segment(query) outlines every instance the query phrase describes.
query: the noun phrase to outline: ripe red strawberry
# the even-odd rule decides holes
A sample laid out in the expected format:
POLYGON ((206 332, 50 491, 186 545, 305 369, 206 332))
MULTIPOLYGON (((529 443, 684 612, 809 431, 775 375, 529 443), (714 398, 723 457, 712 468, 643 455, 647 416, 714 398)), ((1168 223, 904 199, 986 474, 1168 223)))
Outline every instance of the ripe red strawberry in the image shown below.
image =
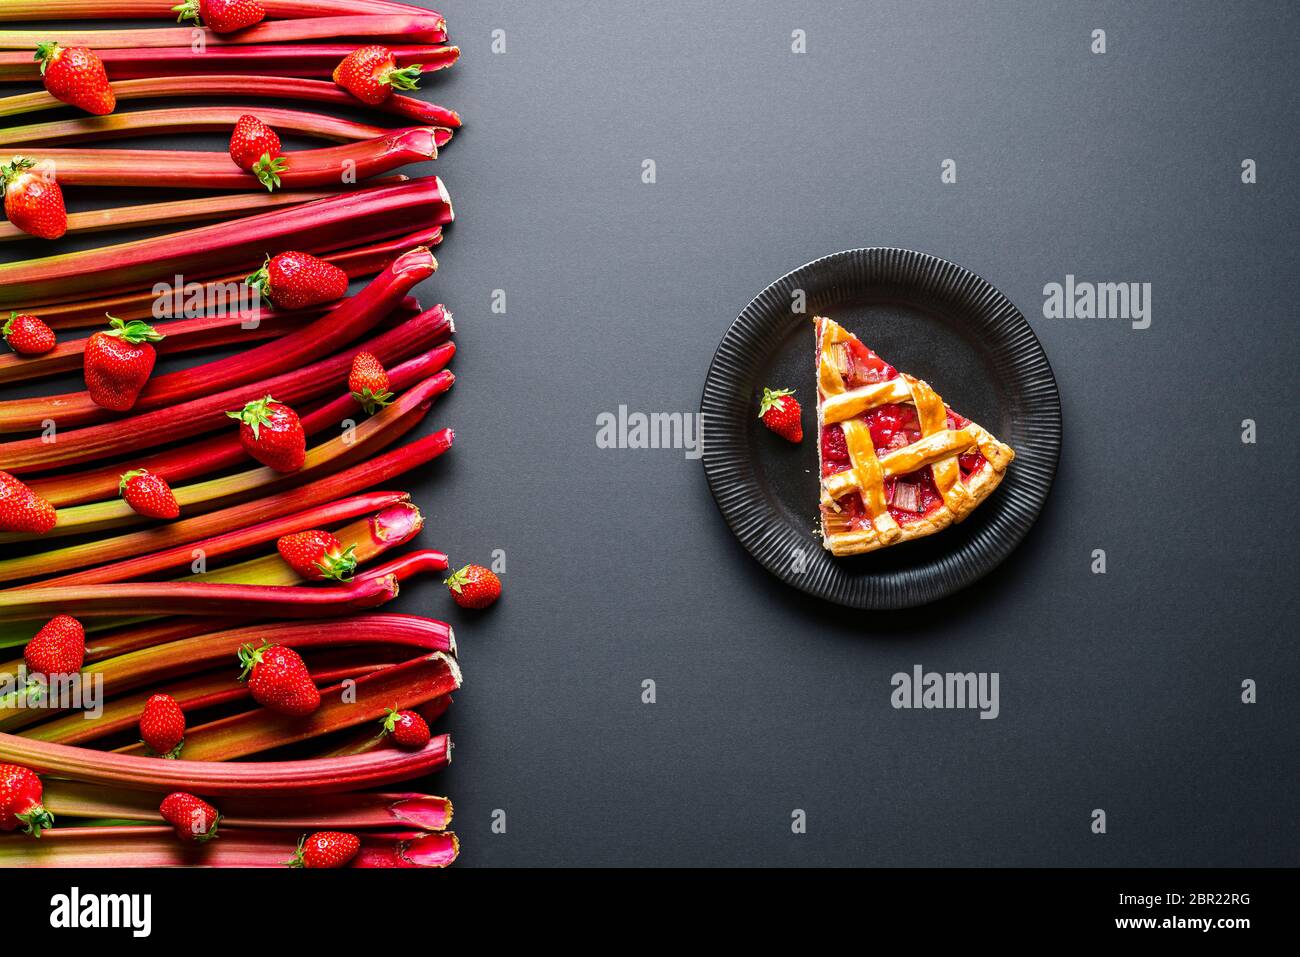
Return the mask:
POLYGON ((453 599, 461 608, 482 609, 494 603, 501 594, 501 583, 498 577, 489 569, 476 565, 467 565, 444 580, 444 584, 448 585, 453 599))
POLYGON ((365 351, 354 355, 348 382, 352 397, 362 405, 368 413, 372 414, 378 409, 390 404, 393 394, 390 390, 390 381, 387 373, 383 366, 375 356, 365 351))
POLYGON ((176 834, 183 840, 199 843, 204 843, 216 837, 221 816, 214 807, 196 796, 185 792, 172 792, 160 804, 160 813, 164 820, 173 825, 176 834))
POLYGON ((415 712, 408 710, 399 711, 392 709, 387 709, 386 717, 382 719, 382 734, 392 734, 394 742, 400 747, 411 750, 418 750, 428 744, 431 738, 429 726, 423 717, 415 712))
POLYGON ((85 655, 85 632, 81 623, 70 615, 59 614, 46 623, 28 643, 24 651, 24 661, 27 671, 32 675, 49 676, 70 675, 79 672, 83 664, 85 655))
POLYGON ((6 341, 16 353, 26 356, 36 356, 51 351, 56 345, 56 338, 53 330, 40 319, 32 315, 13 312, 0 331, 6 341))
POLYGON ((321 530, 312 530, 282 536, 277 541, 277 549, 282 558, 302 577, 311 580, 346 580, 356 568, 355 546, 349 546, 345 551, 334 534, 321 530))
POLYGON ((332 72, 335 83, 365 103, 375 105, 383 103, 391 94, 394 89, 408 91, 417 89, 422 70, 421 65, 412 65, 399 69, 391 51, 380 45, 362 46, 350 54, 332 72))
POLYGON ((178 12, 178 23, 190 18, 194 23, 205 25, 216 33, 224 34, 243 29, 261 22, 265 16, 265 12, 258 0, 185 0, 181 4, 172 7, 173 12, 178 12))
POLYGON ((155 756, 166 758, 176 758, 182 750, 186 727, 185 714, 177 702, 171 695, 161 693, 152 695, 147 701, 139 720, 141 739, 155 756))
POLYGON ((165 337, 140 319, 128 322, 109 316, 111 330, 94 333, 87 342, 84 351, 84 378, 92 401, 104 408, 115 411, 127 411, 134 406, 140 392, 149 379, 156 361, 156 351, 150 343, 160 341, 165 337))
POLYGON ((3 183, 5 212, 10 222, 17 228, 35 237, 53 240, 61 237, 67 232, 67 215, 61 190, 53 175, 33 172, 36 162, 16 155, 9 163, 0 168, 0 179, 3 183))
POLYGON ((355 835, 345 832, 323 831, 301 838, 294 858, 287 862, 288 866, 298 868, 341 868, 348 864, 360 850, 360 839, 355 835))
POLYGON ((793 398, 793 390, 773 390, 765 387, 760 406, 759 416, 767 428, 789 441, 797 443, 802 440, 801 408, 797 400, 793 398))
POLYGON ((290 648, 264 643, 261 648, 255 648, 250 644, 242 647, 238 657, 245 668, 239 680, 247 680, 251 694, 256 701, 269 709, 292 716, 302 716, 315 712, 321 701, 319 691, 312 681, 306 665, 298 654, 290 648))
POLYGON ((53 826, 53 815, 43 807, 43 786, 38 776, 28 768, 10 764, 0 764, 0 832, 14 831, 21 825, 28 834, 39 838, 41 830, 53 826))
POLYGON ((17 478, 6 472, 0 470, 0 532, 31 533, 42 534, 51 530, 57 522, 57 514, 53 505, 38 495, 17 478))
POLYGON ((253 287, 280 309, 296 310, 340 299, 348 293, 348 275, 341 268, 309 254, 291 251, 267 258, 262 269, 245 279, 247 286, 253 287))
POLYGON ((279 472, 294 472, 301 468, 305 460, 306 436, 298 416, 289 406, 278 402, 269 396, 248 403, 242 411, 225 413, 230 417, 240 420, 240 441, 245 451, 256 460, 279 472))
POLYGON ((41 64, 41 72, 47 92, 57 99, 95 115, 106 115, 112 113, 116 104, 116 96, 109 83, 102 60, 92 50, 82 47, 63 47, 55 42, 38 43, 34 59, 41 64))
POLYGON ((239 117, 230 141, 230 154, 233 161, 241 168, 254 174, 270 192, 281 185, 280 174, 288 170, 288 161, 281 156, 281 142, 277 134, 258 118, 250 114, 239 117))
POLYGON ((174 494, 165 479, 146 470, 137 469, 129 471, 122 475, 119 485, 119 493, 133 510, 142 516, 161 519, 173 519, 179 517, 180 509, 174 494))

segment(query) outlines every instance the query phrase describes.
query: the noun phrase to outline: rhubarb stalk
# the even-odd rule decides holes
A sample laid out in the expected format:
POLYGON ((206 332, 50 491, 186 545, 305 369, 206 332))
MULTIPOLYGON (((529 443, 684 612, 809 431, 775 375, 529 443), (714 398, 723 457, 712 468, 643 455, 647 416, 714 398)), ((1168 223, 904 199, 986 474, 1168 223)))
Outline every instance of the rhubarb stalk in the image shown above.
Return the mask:
MULTIPOLYGON (((0 8, 0 22, 63 20, 145 19, 173 19, 169 12, 172 5, 164 0, 6 0, 0 8)), ((391 0, 259 0, 267 16, 272 19, 297 19, 330 16, 418 14, 426 16, 442 17, 438 13, 391 0)))
MULTIPOLYGON (((19 834, 0 835, 0 867, 46 868, 197 867, 267 868, 283 867, 293 855, 297 838, 280 830, 222 828, 218 839, 199 844, 178 842, 172 827, 148 826, 53 828, 39 842, 19 834)), ((455 861, 460 849, 454 832, 414 832, 385 835, 362 835, 360 852, 346 865, 350 868, 380 868, 447 867, 455 861)))
MULTIPOLYGON (((262 187, 256 176, 237 167, 226 153, 161 150, 102 149, 98 150, 42 148, 30 151, 37 162, 53 164, 57 181, 62 187, 77 186, 173 188, 200 190, 251 190, 262 187)), ((438 133, 432 128, 414 127, 343 145, 283 154, 288 165, 280 177, 285 189, 314 188, 364 180, 390 172, 408 164, 436 159, 438 133)))
MULTIPOLYGON (((111 85, 118 102, 151 99, 175 100, 192 97, 248 97, 264 99, 309 101, 352 109, 362 106, 355 98, 330 81, 272 76, 216 76, 163 77, 119 81, 111 85)), ((379 105, 369 105, 370 109, 406 119, 413 125, 452 129, 462 126, 461 117, 453 110, 394 92, 379 105)), ((65 104, 44 91, 0 97, 0 117, 65 108, 65 104)))

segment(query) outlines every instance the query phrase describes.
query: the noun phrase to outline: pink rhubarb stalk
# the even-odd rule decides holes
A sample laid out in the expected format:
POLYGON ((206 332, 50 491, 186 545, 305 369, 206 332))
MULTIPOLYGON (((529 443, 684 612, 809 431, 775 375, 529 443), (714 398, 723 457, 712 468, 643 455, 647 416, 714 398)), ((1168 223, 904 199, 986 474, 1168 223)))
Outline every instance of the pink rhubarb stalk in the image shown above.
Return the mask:
POLYGON ((266 254, 290 249, 319 254, 394 238, 409 233, 413 222, 444 225, 453 218, 447 192, 436 176, 404 184, 357 190, 327 199, 221 223, 126 243, 20 262, 0 264, 0 307, 32 311, 38 305, 124 291, 138 294, 158 282, 172 282, 177 274, 189 281, 209 278, 260 263, 266 254))
MULTIPOLYGON (((397 258, 361 292, 348 299, 326 316, 271 343, 245 350, 239 354, 152 378, 140 392, 131 413, 137 415, 158 409, 171 409, 189 400, 290 371, 323 354, 339 349, 369 330, 402 301, 410 290, 433 274, 438 264, 428 249, 420 247, 397 258)), ((0 402, 0 433, 39 430, 47 421, 55 421, 60 429, 71 429, 114 417, 94 402, 87 391, 0 402)))
POLYGON ((446 39, 445 21, 441 16, 411 9, 407 14, 331 16, 276 21, 269 20, 230 34, 220 34, 206 28, 196 28, 192 25, 167 27, 96 30, 0 30, 0 50, 34 50, 41 42, 54 42, 64 47, 85 47, 96 51, 186 47, 195 42, 214 48, 244 45, 258 45, 368 37, 377 39, 371 42, 393 41, 417 44, 442 44, 446 39))
MULTIPOLYGON (((111 49, 98 51, 110 81, 155 77, 218 74, 272 74, 288 77, 328 78, 333 70, 357 46, 344 44, 294 44, 290 45, 240 45, 208 47, 199 52, 190 47, 135 49, 111 49)), ((451 67, 459 57, 459 50, 456 46, 398 45, 389 47, 400 66, 420 65, 424 73, 451 67)), ((39 64, 35 63, 30 52, 0 52, 0 83, 40 83, 39 64)))
MULTIPOLYGON (((353 109, 363 105, 331 81, 270 76, 217 76, 163 77, 119 81, 111 85, 118 102, 157 99, 171 102, 188 97, 246 97, 262 99, 306 101, 353 109)), ((395 92, 378 105, 367 107, 372 110, 403 118, 413 125, 455 129, 463 125, 460 116, 453 110, 395 92)), ((0 118, 63 108, 67 105, 43 91, 0 97, 0 118)))
POLYGON ((229 794, 258 795, 335 793, 371 788, 419 777, 445 766, 450 761, 451 741, 448 735, 437 735, 419 751, 383 749, 364 754, 328 759, 258 762, 222 762, 157 759, 106 753, 0 733, 0 762, 18 764, 42 775, 163 793, 179 790, 215 797, 229 794))
MULTIPOLYGON (((202 190, 248 190, 262 188, 255 175, 238 168, 226 153, 161 150, 42 148, 29 151, 39 163, 54 163, 58 183, 64 188, 72 186, 171 188, 202 190)), ((436 159, 438 133, 432 128, 414 127, 343 145, 283 154, 288 165, 280 177, 285 190, 339 185, 346 170, 361 181, 390 172, 408 164, 436 159)))
MULTIPOLYGON (((306 830, 357 830, 381 828, 411 828, 433 832, 446 830, 451 824, 453 813, 452 803, 444 797, 411 792, 381 792, 320 795, 296 798, 229 797, 221 803, 222 827, 306 830)), ((51 780, 44 785, 43 804, 59 819, 110 819, 148 822, 161 821, 157 801, 152 795, 118 788, 105 788, 75 782, 51 780)))
MULTIPOLYGON (((192 866, 234 868, 283 868, 296 849, 297 836, 282 830, 221 827, 218 839, 199 844, 179 842, 170 826, 93 826, 51 829, 39 842, 20 834, 0 834, 0 867, 43 868, 99 868, 192 866)), ((456 860, 460 848, 454 832, 398 832, 390 834, 362 834, 360 852, 346 865, 350 868, 382 868, 447 867, 456 860)), ((155 763, 182 764, 176 761, 155 763)))

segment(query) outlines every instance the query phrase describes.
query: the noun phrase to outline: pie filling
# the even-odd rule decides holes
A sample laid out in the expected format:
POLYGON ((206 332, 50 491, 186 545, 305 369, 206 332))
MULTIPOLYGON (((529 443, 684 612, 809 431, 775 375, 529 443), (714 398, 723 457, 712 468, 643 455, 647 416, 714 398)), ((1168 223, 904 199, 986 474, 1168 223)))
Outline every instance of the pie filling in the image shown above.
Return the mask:
MULTIPOLYGON (((921 520, 943 506, 943 499, 935 483, 932 467, 927 465, 914 472, 884 479, 884 493, 890 515, 901 526, 921 520)), ((911 405, 885 404, 852 417, 868 427, 877 456, 912 444, 923 438, 916 410, 911 405)), ((891 380, 899 376, 899 372, 857 340, 836 343, 836 366, 847 390, 891 380)), ((840 423, 830 423, 821 428, 822 479, 851 467, 844 431, 840 423)), ((871 520, 859 491, 853 490, 835 500, 848 528, 857 529, 870 526, 871 520)), ((957 457, 963 483, 987 466, 987 460, 976 448, 957 457)), ((963 429, 970 421, 946 408, 948 429, 963 429)))

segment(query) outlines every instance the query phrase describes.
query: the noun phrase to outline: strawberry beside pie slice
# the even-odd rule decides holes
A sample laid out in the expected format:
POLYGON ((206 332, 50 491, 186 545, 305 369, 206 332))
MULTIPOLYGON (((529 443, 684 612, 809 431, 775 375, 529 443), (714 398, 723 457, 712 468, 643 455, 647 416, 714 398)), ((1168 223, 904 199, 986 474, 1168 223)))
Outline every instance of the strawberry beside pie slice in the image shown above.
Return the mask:
POLYGON ((929 535, 963 519, 997 488, 1015 452, 980 426, 953 412, 927 383, 894 369, 853 335, 829 318, 814 318, 817 363, 821 525, 824 546, 836 556, 859 554, 929 535))

